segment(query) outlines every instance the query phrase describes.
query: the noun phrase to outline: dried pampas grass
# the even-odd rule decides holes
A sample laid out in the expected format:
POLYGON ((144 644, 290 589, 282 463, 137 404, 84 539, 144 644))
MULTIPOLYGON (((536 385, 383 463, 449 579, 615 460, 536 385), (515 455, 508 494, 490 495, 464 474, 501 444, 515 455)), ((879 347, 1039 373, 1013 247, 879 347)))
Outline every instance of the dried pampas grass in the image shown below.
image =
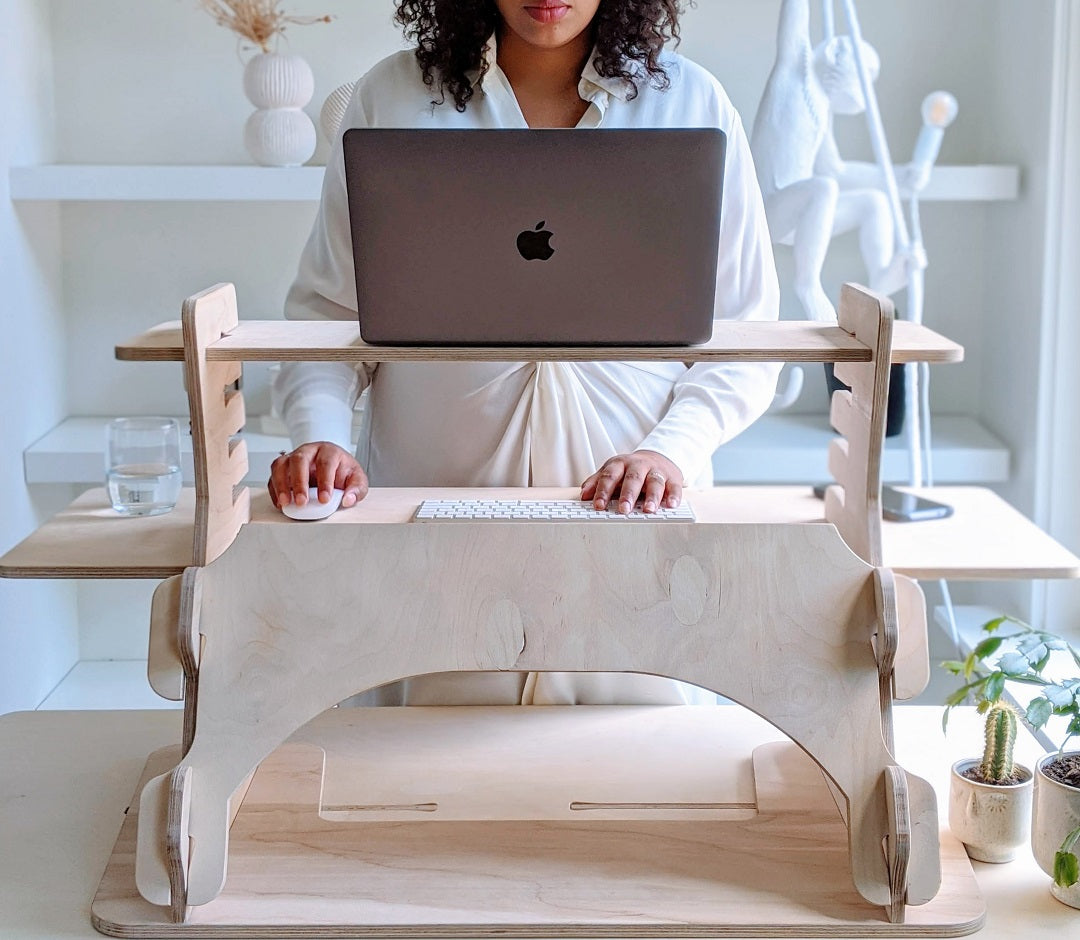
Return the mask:
POLYGON ((200 7, 211 15, 218 24, 225 27, 258 46, 262 52, 269 52, 272 40, 285 31, 287 25, 305 25, 318 22, 331 22, 331 16, 310 16, 300 17, 288 15, 279 9, 280 0, 199 0, 200 7))

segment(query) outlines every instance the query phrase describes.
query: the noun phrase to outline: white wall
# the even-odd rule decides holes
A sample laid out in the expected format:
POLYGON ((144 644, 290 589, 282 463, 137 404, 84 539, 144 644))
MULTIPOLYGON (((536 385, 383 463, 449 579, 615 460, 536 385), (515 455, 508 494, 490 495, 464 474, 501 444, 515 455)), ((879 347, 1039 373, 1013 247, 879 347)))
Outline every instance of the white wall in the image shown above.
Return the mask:
MULTIPOLYGON (((236 283, 243 317, 278 317, 315 212, 315 205, 242 203, 70 204, 62 205, 63 307, 68 338, 66 364, 68 414, 186 413, 179 365, 116 362, 112 344, 157 322, 178 317, 181 299, 220 280, 236 283)), ((251 109, 241 88, 243 61, 234 35, 219 27, 190 0, 52 0, 54 68, 57 89, 56 162, 123 164, 251 164, 242 144, 242 127, 251 109)), ((389 3, 291 0, 286 9, 298 15, 333 13, 334 23, 291 28, 288 48, 306 57, 315 72, 316 94, 307 111, 316 119, 323 100, 339 84, 357 78, 375 62, 403 45, 389 3)), ((80 659, 124 659, 144 657, 152 583, 135 581, 81 582, 77 587, 80 659)), ((268 412, 267 366, 248 364, 245 368, 245 394, 251 415, 268 412)), ((326 145, 322 141, 313 162, 325 162, 326 145)))
MULTIPOLYGON (((864 37, 876 46, 884 64, 876 88, 893 157, 898 163, 907 160, 921 125, 920 106, 926 94, 940 88, 952 91, 960 101, 960 117, 947 133, 941 156, 942 163, 1002 163, 1001 148, 981 130, 994 114, 994 103, 986 93, 996 65, 992 54, 998 23, 986 15, 984 0, 906 0, 902 3, 862 0, 857 4, 864 37)), ((933 370, 931 391, 935 409, 942 412, 977 413, 981 390, 980 361, 985 300, 982 291, 986 218, 997 207, 957 203, 929 203, 922 207, 923 228, 931 265, 926 276, 926 323, 964 344, 968 352, 966 363, 933 370)), ((773 60, 780 0, 703 0, 687 16, 682 51, 708 66, 723 82, 749 128, 773 60)), ((854 233, 838 239, 829 253, 823 280, 834 299, 845 280, 866 280, 854 233)), ((843 157, 866 161, 873 157, 864 117, 837 118, 836 131, 843 157)), ((828 408, 820 368, 806 370, 812 385, 793 411, 824 412, 828 408)), ((790 250, 779 246, 776 252, 782 283, 791 283, 790 250)), ((802 318, 805 314, 787 291, 782 306, 784 317, 802 318)), ((836 3, 838 29, 846 32, 840 2, 836 3)), ((817 13, 821 5, 814 0, 814 34, 820 36, 817 13)), ((902 294, 896 299, 901 310, 906 300, 902 294)))
MULTIPOLYGON (((4 481, 5 497, 0 515, 0 552, 6 551, 36 527, 44 516, 66 502, 70 493, 39 490, 32 495, 22 484, 22 450, 61 419, 67 410, 64 370, 64 324, 57 292, 60 281, 59 225, 55 207, 15 207, 8 197, 8 165, 47 161, 52 158, 52 97, 48 7, 32 0, 0 0, 0 89, 0 266, 5 296, 0 308, 0 477, 4 481)), ((74 592, 69 584, 0 580, 0 713, 36 705, 76 661, 78 649, 74 592)))
MULTIPOLYGON (((1048 188, 1050 208, 1046 233, 1046 276, 1044 282, 1044 317, 1050 327, 1043 339, 1040 378, 1039 462, 1036 467, 1035 519, 1064 544, 1080 555, 1080 407, 1080 376, 1075 363, 1076 351, 1080 349, 1080 324, 1075 314, 1076 299, 1080 294, 1080 163, 1080 0, 1058 0, 1055 33, 1054 92, 1050 103, 1052 126, 1048 188)), ((1045 623, 1060 631, 1068 630, 1080 640, 1080 581, 1045 584, 1045 591, 1036 591, 1035 611, 1045 623)))
MULTIPOLYGON (((1024 196, 1016 205, 927 204, 922 212, 928 252, 926 322, 966 345, 967 362, 933 370, 932 394, 936 411, 977 413, 1014 446, 1017 477, 1008 494, 1029 512, 1033 503, 1034 391, 1027 374, 1038 364, 1039 338, 1034 328, 1042 260, 1052 3, 1023 0, 859 0, 864 34, 882 54, 883 70, 877 89, 895 158, 903 161, 917 136, 921 98, 938 87, 956 93, 961 115, 946 137, 942 163, 1019 162, 1026 175, 1024 196)), ((0 231, 16 233, 21 255, 12 266, 33 316, 35 351, 12 362, 0 379, 5 401, 19 400, 31 365, 41 390, 10 432, 5 418, 0 459, 10 478, 18 478, 20 449, 63 415, 185 410, 179 370, 175 365, 117 363, 112 343, 176 314, 182 297, 221 279, 237 283, 243 317, 277 316, 315 209, 303 204, 64 204, 61 209, 25 204, 15 213, 1 200, 0 231)), ((241 91, 242 56, 233 35, 215 25, 191 0, 56 0, 48 3, 2 1, 18 12, 3 62, 9 88, 26 89, 3 104, 20 112, 4 124, 16 132, 4 158, 17 163, 249 163, 240 134, 250 108, 241 91)), ((681 50, 719 75, 749 127, 772 62, 779 0, 702 0, 686 15, 681 50)), ((291 28, 289 48, 310 60, 317 80, 312 116, 328 93, 403 44, 387 0, 288 0, 290 13, 335 15, 334 23, 291 28)), ((79 592, 83 656, 142 656, 150 585, 84 584, 79 592)), ((842 281, 864 276, 853 236, 835 245, 824 275, 834 294, 842 281)), ((863 119, 848 118, 837 129, 843 155, 867 160, 871 151, 863 119)), ((253 414, 267 408, 265 367, 248 366, 245 383, 253 414)), ((800 410, 825 411, 824 386, 815 367, 800 410)), ((72 659, 71 624, 54 628, 58 661, 72 659)), ((70 610, 69 589, 61 587, 33 595, 70 610)), ((19 532, 32 526, 32 507, 26 498, 19 532)), ((785 296, 785 316, 803 315, 785 296)), ((1013 590, 1003 597, 1024 604, 1024 592, 1013 590)), ((791 265, 784 250, 779 252, 782 275, 791 265)), ((0 592, 34 588, 0 584, 0 592)), ((323 144, 313 162, 326 158, 323 144)))
MULTIPOLYGON (((1035 511, 1038 381, 1041 344, 1047 175, 1050 129, 1050 97, 1053 39, 1053 3, 1020 3, 1015 0, 994 0, 986 16, 998 26, 988 60, 994 64, 983 96, 994 105, 982 129, 983 144, 1000 152, 1002 161, 1020 164, 1023 171, 1022 196, 1015 202, 997 205, 985 214, 983 285, 982 343, 973 365, 980 371, 978 415, 983 422, 1009 445, 1012 456, 1010 481, 999 488, 1006 499, 1030 516, 1035 511)), ((1031 583, 1017 582, 980 586, 978 592, 981 602, 1027 617, 1031 615, 1031 583)), ((972 599, 973 590, 962 587, 957 595, 963 600, 972 599)))
MULTIPOLYGON (((117 364, 96 329, 109 321, 113 337, 137 332, 149 319, 174 317, 179 298, 218 279, 235 280, 245 316, 275 316, 280 306, 314 210, 307 205, 69 206, 64 206, 65 283, 72 340, 70 370, 72 411, 83 414, 124 412, 133 382, 146 409, 177 411, 184 405, 178 384, 159 367, 117 364), (117 281, 111 274, 126 269, 133 275, 117 281), (118 288, 127 298, 121 307, 115 303, 118 288)), ((240 90, 241 64, 233 37, 189 3, 55 0, 58 103, 58 149, 60 161, 118 163, 248 163, 239 132, 250 109, 240 90)), ((979 15, 982 0, 913 0, 897 3, 862 2, 863 32, 880 47, 885 66, 877 88, 897 159, 908 154, 920 126, 919 106, 925 94, 939 86, 953 90, 961 100, 961 117, 945 139, 944 162, 995 162, 1003 149, 980 130, 994 110, 984 91, 993 75, 994 19, 979 15), (912 49, 918 49, 919 70, 905 67, 912 49)), ((932 266, 927 277, 927 321, 968 346, 968 363, 934 371, 934 402, 941 411, 976 412, 980 395, 984 300, 953 274, 963 270, 980 286, 987 215, 998 207, 930 204, 923 211, 932 266)), ((772 62, 779 0, 703 0, 686 15, 681 50, 719 75, 749 126, 772 62)), ((334 13, 334 23, 294 28, 289 46, 313 63, 318 88, 310 113, 336 85, 355 76, 404 43, 391 20, 392 0, 298 2, 288 5, 298 13, 334 13)), ((840 240, 830 257, 825 279, 835 295, 842 281, 864 276, 853 235, 840 240)), ((847 119, 837 128, 846 154, 859 159, 871 155, 863 119, 847 119)), ((811 387, 796 410, 823 412, 827 406, 819 369, 813 369, 811 387)), ((265 409, 265 370, 255 366, 247 370, 253 412, 265 409)), ((797 304, 785 296, 785 316, 802 317, 797 304)), ((782 274, 789 271, 788 251, 778 250, 782 274)), ((322 146, 314 162, 326 159, 322 146)))
MULTIPOLYGON (((243 317, 277 317, 316 209, 306 204, 174 204, 70 204, 63 207, 66 309, 71 340, 68 368, 72 414, 121 414, 131 410, 182 413, 186 408, 177 368, 115 362, 111 343, 158 321, 177 317, 182 298, 220 280, 236 283, 243 317)), ((59 162, 106 163, 251 164, 242 144, 242 126, 252 109, 241 91, 242 57, 236 39, 188 0, 54 0, 55 74, 58 89, 57 144, 59 162)), ((297 15, 333 13, 333 23, 290 28, 288 48, 310 61, 316 78, 316 96, 307 110, 316 118, 322 101, 338 84, 355 79, 379 59, 402 46, 390 3, 296 0, 284 6, 297 15)), ((268 411, 265 366, 246 367, 246 392, 252 414, 268 411)), ((325 162, 325 143, 321 143, 314 162, 325 162)))
POLYGON ((989 236, 985 248, 988 259, 987 278, 992 306, 987 312, 987 341, 979 366, 982 372, 981 419, 1013 447, 1012 479, 1002 490, 1021 510, 1031 513, 1034 502, 1034 478, 1038 364, 1041 335, 1039 319, 1043 297, 1044 250, 1050 125, 1049 97, 1051 82, 1053 38, 1053 3, 1018 4, 1012 0, 996 0, 995 13, 1001 29, 993 56, 996 66, 988 92, 998 106, 993 120, 986 127, 987 137, 997 137, 997 149, 1024 168, 1024 187, 1019 201, 999 206, 986 220, 989 236))

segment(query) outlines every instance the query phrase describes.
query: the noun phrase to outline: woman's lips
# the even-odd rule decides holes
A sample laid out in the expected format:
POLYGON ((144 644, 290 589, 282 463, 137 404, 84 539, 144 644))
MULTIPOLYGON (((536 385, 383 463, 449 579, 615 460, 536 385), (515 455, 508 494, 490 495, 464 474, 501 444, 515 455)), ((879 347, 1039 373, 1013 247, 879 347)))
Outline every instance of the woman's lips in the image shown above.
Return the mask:
POLYGON ((541 23, 549 24, 559 22, 566 14, 569 10, 569 6, 562 4, 543 4, 545 5, 526 6, 525 11, 535 20, 541 23))

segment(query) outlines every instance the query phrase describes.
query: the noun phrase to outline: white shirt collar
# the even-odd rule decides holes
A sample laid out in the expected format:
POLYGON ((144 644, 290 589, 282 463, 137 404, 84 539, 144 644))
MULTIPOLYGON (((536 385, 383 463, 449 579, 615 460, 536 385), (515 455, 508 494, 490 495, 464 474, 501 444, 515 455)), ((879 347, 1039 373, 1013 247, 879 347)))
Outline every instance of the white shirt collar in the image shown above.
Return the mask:
MULTIPOLYGON (((597 71, 594 64, 596 52, 595 46, 587 60, 579 80, 578 91, 582 100, 597 104, 602 110, 609 103, 607 99, 611 97, 626 103, 633 89, 631 83, 623 78, 601 76, 597 71)), ((486 73, 490 74, 497 66, 497 35, 493 33, 484 45, 483 58, 486 73)), ((481 73, 481 69, 474 69, 467 73, 467 77, 474 86, 481 73)))

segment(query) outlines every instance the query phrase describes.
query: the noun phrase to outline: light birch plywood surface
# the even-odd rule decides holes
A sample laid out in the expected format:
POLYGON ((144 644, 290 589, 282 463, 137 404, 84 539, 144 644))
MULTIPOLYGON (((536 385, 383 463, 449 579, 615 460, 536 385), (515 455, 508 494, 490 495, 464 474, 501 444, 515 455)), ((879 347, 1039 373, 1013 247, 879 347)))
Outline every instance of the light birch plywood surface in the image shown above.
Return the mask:
POLYGON ((179 573, 193 562, 195 495, 194 488, 182 488, 176 507, 171 512, 155 516, 133 517, 122 516, 113 510, 105 489, 97 488, 82 494, 68 507, 49 520, 0 558, 0 577, 27 578, 165 578, 179 573))
POLYGON ((179 740, 182 716, 176 711, 73 712, 53 711, 0 715, 0 936, 14 940, 47 940, 99 938, 90 923, 90 906, 148 753, 179 740))
MULTIPOLYGON (((353 321, 242 320, 232 332, 207 348, 208 360, 259 361, 331 360, 360 362, 395 361, 762 361, 821 362, 869 361, 871 350, 840 328, 811 321, 749 322, 714 320, 714 335, 708 343, 690 347, 401 347, 367 345, 360 339, 358 324, 353 321)), ((963 360, 963 347, 924 326, 897 320, 893 339, 892 362, 955 363, 963 360)), ((116 358, 128 361, 183 361, 183 338, 177 322, 165 322, 115 347, 116 358)))
MULTIPOLYGON (((889 901, 880 845, 885 829, 880 775, 891 762, 881 740, 877 670, 869 644, 874 611, 869 568, 846 548, 832 526, 575 525, 538 524, 521 527, 477 525, 283 527, 248 525, 228 552, 203 571, 201 626, 207 650, 199 669, 198 714, 194 741, 178 773, 193 769, 191 836, 199 846, 187 877, 189 903, 202 906, 218 896, 225 877, 226 802, 243 777, 303 722, 353 693, 419 673, 483 669, 644 672, 680 678, 743 701, 793 736, 818 760, 850 802, 852 868, 860 894, 879 905, 889 901), (284 682, 290 695, 271 711, 262 707, 284 682)), ((149 814, 139 832, 139 886, 146 897, 162 904, 171 894, 160 848, 167 844, 158 813, 149 814)), ((143 794, 144 805, 159 806, 169 777, 159 777, 143 794)), ((920 870, 936 870, 936 845, 922 845, 917 859, 920 870)), ((922 809, 923 794, 912 781, 913 811, 922 809)))
MULTIPOLYGON (((907 924, 890 924, 852 888, 845 825, 823 778, 809 759, 758 718, 732 706, 707 708, 623 707, 339 710, 322 715, 261 765, 233 826, 229 877, 221 897, 192 911, 182 928, 169 924, 164 908, 149 905, 134 892, 130 860, 137 817, 130 811, 92 910, 98 927, 117 935, 260 936, 569 937, 812 936, 956 936, 981 925, 984 905, 969 864, 957 842, 945 839, 945 889, 930 905, 908 909, 907 924), (629 797, 605 819, 568 808, 590 802, 579 796, 629 797), (367 808, 368 822, 349 822, 327 805, 331 798, 367 808), (724 817, 714 803, 734 797, 744 806, 724 817), (408 820, 400 804, 386 805, 393 798, 417 804, 408 820)), ((148 776, 168 768, 178 754, 174 748, 148 763, 148 776)))
MULTIPOLYGON (((174 712, 48 712, 0 716, 0 847, 0 935, 29 940, 91 940, 100 936, 90 924, 90 908, 149 751, 178 741, 180 717, 174 712)), ((1076 912, 1050 897, 1048 882, 1025 846, 1016 861, 1000 865, 971 863, 987 907, 986 925, 978 936, 987 940, 1060 940, 1075 932, 1076 912)), ((906 707, 896 709, 898 753, 904 763, 936 784, 940 805, 946 805, 949 765, 977 749, 982 721, 967 709, 954 710, 947 739, 940 733, 940 707, 906 707)), ((1018 745, 1028 764, 1039 752, 1032 739, 1024 734, 1018 745)))
POLYGON ((325 819, 360 822, 519 820, 738 820, 754 817, 757 798, 751 756, 757 744, 785 740, 780 732, 752 713, 733 707, 730 713, 739 719, 723 722, 723 747, 716 747, 717 719, 713 708, 655 708, 631 706, 589 706, 590 722, 580 722, 574 709, 556 708, 402 708, 378 722, 370 722, 370 709, 338 708, 292 735, 291 741, 324 748, 325 762, 319 812, 325 819), (636 742, 648 741, 647 753, 641 753, 636 742))
POLYGON ((185 346, 192 353, 185 358, 184 369, 190 409, 196 492, 193 564, 205 565, 228 548, 240 527, 249 517, 250 489, 240 486, 248 471, 247 444, 240 435, 246 420, 244 397, 239 390, 242 378, 242 362, 208 362, 205 357, 206 346, 237 325, 236 297, 233 285, 223 284, 189 298, 183 303, 182 318, 185 346))
POLYGON ((882 542, 880 505, 882 449, 884 441, 890 372, 889 352, 894 324, 892 301, 845 284, 837 313, 842 326, 874 351, 871 363, 836 363, 836 378, 850 387, 831 395, 831 424, 841 435, 830 442, 828 453, 829 472, 839 486, 831 486, 825 494, 825 518, 836 525, 845 541, 860 557, 876 567, 882 564, 882 542))
MULTIPOLYGON (((883 522, 884 564, 913 578, 996 579, 1071 578, 1080 576, 1080 560, 994 493, 986 488, 946 486, 914 490, 932 499, 952 505, 956 512, 948 519, 909 523, 883 522)), ((184 489, 176 509, 166 515, 138 519, 122 517, 112 511, 103 488, 87 492, 0 559, 0 577, 51 578, 165 578, 179 573, 193 562, 194 490, 184 489)), ((360 504, 317 523, 298 523, 285 519, 262 490, 251 493, 251 523, 297 526, 408 522, 422 500, 429 498, 576 498, 577 490, 563 488, 497 489, 374 488, 360 504)), ((733 486, 686 493, 699 521, 734 523, 775 522, 824 522, 823 502, 812 495, 809 486, 733 486)))

